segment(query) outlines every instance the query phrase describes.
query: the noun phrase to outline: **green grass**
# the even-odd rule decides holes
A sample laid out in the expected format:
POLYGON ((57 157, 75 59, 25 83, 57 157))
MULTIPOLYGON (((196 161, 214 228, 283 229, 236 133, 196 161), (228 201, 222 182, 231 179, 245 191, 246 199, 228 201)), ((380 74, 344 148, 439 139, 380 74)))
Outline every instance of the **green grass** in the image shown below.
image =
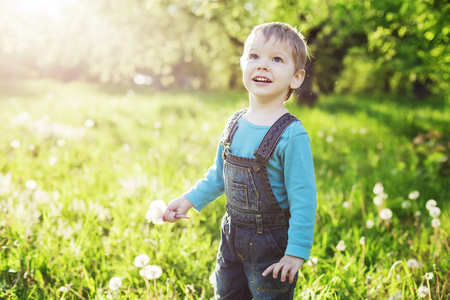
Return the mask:
MULTIPOLYGON (((229 116, 248 102, 244 92, 161 92, 146 88, 94 85, 77 83, 63 84, 48 81, 0 82, 0 121, 2 125, 0 140, 0 298, 23 299, 159 299, 211 299, 214 291, 208 279, 214 267, 225 198, 221 197, 199 214, 190 211, 190 219, 171 224, 155 225, 146 222, 145 214, 152 199, 162 199, 167 203, 178 196, 201 178, 213 161, 218 139, 229 116), (151 264, 162 267, 162 276, 153 282, 144 281, 133 261, 138 254, 148 254, 151 264), (122 278, 122 287, 117 291, 110 291, 109 280, 116 275, 122 278)), ((363 95, 357 96, 336 95, 322 97, 315 108, 299 107, 289 102, 289 110, 301 119, 311 138, 318 191, 318 212, 312 255, 317 264, 307 264, 302 268, 296 292, 297 299, 321 298, 344 299, 417 299, 417 289, 428 282, 422 277, 430 271, 434 275, 429 284, 432 299, 446 299, 450 293, 450 258, 449 167, 450 105, 448 100, 421 103, 363 95), (425 203, 434 198, 441 209, 439 228, 433 228, 425 203), (388 197, 380 208, 373 203, 373 187, 380 181, 388 197), (389 223, 379 219, 381 208, 390 208, 394 214, 389 223), (411 191, 420 191, 419 199, 407 199, 411 191), (409 259, 416 259, 420 265, 415 268, 406 265, 409 259), (335 248, 341 240, 345 242, 345 251, 339 251, 335 248), (366 224, 369 219, 375 223, 370 229, 366 224), (404 208, 406 200, 411 206, 404 208)))

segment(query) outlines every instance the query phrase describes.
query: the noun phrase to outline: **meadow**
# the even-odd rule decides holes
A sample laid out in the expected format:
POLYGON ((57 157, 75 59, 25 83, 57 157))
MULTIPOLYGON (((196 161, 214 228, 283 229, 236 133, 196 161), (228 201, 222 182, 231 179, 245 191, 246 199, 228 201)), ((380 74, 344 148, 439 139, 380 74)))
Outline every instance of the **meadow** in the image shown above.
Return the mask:
MULTIPOLYGON (((215 296, 209 278, 214 268, 220 233, 220 225, 226 201, 223 196, 200 213, 188 212, 190 219, 171 224, 156 225, 146 221, 146 211, 153 200, 160 199, 167 203, 196 183, 212 164, 219 137, 228 118, 234 111, 248 105, 245 92, 157 91, 150 88, 43 81, 3 81, 0 87, 0 299, 210 299, 215 296)), ((314 158, 318 197, 317 221, 311 258, 301 269, 295 299, 448 299, 450 295, 450 213, 448 201, 450 197, 450 102, 448 98, 417 102, 412 99, 378 95, 322 95, 316 107, 299 107, 291 100, 287 105, 290 111, 301 119, 310 136, 314 158)))

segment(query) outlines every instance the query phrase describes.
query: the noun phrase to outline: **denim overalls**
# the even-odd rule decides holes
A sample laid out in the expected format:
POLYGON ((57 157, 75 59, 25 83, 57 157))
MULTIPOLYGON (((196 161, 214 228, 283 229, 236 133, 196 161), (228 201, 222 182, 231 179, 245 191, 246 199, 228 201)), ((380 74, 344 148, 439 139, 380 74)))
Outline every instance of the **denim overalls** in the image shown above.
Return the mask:
POLYGON ((227 201, 227 212, 222 221, 221 243, 219 248, 215 273, 216 279, 215 293, 217 299, 227 299, 231 300, 248 299, 262 300, 269 299, 293 299, 297 275, 294 283, 290 284, 288 278, 284 283, 278 278, 274 279, 272 273, 263 278, 262 274, 265 269, 282 258, 287 245, 287 233, 290 215, 289 208, 283 211, 279 205, 271 186, 266 166, 285 128, 298 119, 294 116, 288 113, 284 115, 273 124, 254 153, 255 158, 250 158, 233 155, 230 151, 233 136, 237 129, 237 120, 247 111, 245 109, 235 113, 228 123, 222 140, 224 164, 224 182, 227 201))

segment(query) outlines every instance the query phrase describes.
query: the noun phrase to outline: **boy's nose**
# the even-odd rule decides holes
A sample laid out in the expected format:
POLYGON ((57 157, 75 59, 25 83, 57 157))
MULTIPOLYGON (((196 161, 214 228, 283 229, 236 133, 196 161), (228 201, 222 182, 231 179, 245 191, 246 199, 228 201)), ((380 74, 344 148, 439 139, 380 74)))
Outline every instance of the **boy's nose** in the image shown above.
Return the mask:
POLYGON ((261 66, 256 69, 259 71, 267 71, 268 70, 265 66, 261 66))

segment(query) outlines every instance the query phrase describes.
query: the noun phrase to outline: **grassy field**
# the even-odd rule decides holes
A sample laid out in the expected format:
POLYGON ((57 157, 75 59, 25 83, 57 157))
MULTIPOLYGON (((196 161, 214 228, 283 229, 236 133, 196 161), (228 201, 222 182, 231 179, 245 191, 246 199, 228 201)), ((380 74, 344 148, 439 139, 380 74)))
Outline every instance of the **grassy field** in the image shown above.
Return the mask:
MULTIPOLYGON (((190 211, 190 219, 171 224, 155 225, 147 222, 145 215, 149 205, 154 199, 163 199, 166 203, 178 196, 201 178, 212 163, 219 136, 227 119, 234 111, 247 105, 247 97, 243 92, 219 93, 195 92, 161 92, 135 87, 89 85, 80 83, 62 84, 46 81, 0 82, 0 299, 211 299, 214 291, 208 279, 214 267, 225 200, 223 196, 199 214, 190 211), (134 259, 141 254, 149 255, 149 264, 161 267, 162 275, 154 280, 141 275, 134 259)), ((288 104, 290 111, 301 119, 311 138, 318 192, 318 210, 312 257, 301 270, 296 292, 297 299, 448 299, 450 292, 450 188, 450 100, 434 100, 427 102, 371 96, 321 96, 316 108, 297 107, 292 102, 288 104), (433 198, 440 210, 431 207, 433 198)))

